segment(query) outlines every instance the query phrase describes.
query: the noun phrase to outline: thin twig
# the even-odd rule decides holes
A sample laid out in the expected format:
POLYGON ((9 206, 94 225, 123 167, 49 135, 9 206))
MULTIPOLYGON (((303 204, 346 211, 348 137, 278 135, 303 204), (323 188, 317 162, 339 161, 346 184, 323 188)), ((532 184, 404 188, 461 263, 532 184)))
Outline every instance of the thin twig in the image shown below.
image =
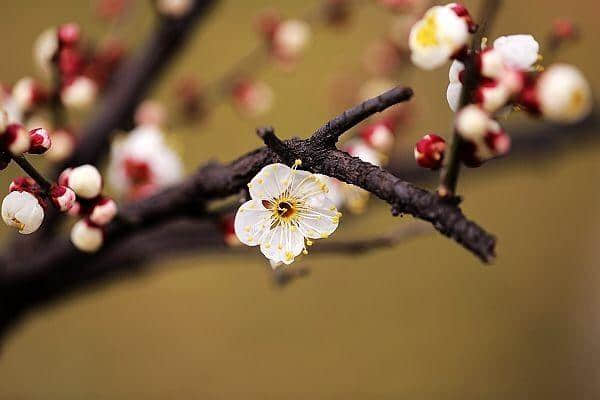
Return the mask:
POLYGON ((18 164, 20 168, 30 176, 40 187, 46 195, 49 195, 49 192, 52 186, 52 184, 31 164, 29 162, 23 155, 19 156, 12 156, 12 159, 18 164))

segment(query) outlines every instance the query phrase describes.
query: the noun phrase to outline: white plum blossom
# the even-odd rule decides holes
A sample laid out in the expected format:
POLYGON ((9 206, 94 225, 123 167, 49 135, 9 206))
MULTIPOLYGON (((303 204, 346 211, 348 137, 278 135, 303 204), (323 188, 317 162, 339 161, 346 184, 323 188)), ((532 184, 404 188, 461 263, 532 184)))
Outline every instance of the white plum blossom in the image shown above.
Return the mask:
POLYGON ((235 232, 241 242, 249 246, 260 245, 261 252, 270 260, 290 265, 300 253, 307 253, 306 246, 312 244, 311 239, 326 238, 336 230, 341 214, 326 195, 328 188, 317 176, 306 171, 297 170, 297 166, 301 164, 298 159, 292 168, 280 163, 267 165, 248 184, 251 198, 238 209, 234 224, 235 232))
MULTIPOLYGON (((485 49, 481 54, 480 65, 482 76, 496 80, 493 84, 483 89, 480 94, 484 108, 491 112, 496 111, 506 103, 511 95, 519 91, 522 87, 522 78, 517 72, 525 72, 531 70, 539 58, 539 45, 532 35, 507 35, 495 40, 492 48, 485 49)), ((466 68, 462 62, 455 60, 449 70, 449 83, 446 94, 448 103, 451 110, 456 112, 458 108, 463 85, 460 79, 460 73, 466 68)))
POLYGON ((553 121, 567 123, 576 122, 584 118, 591 112, 592 106, 592 95, 590 86, 580 70, 573 66, 565 64, 557 64, 552 66, 541 75, 536 86, 536 94, 540 110, 543 116, 553 121))
POLYGON ((31 193, 23 191, 12 191, 3 199, 1 213, 4 221, 7 225, 16 228, 22 234, 30 234, 36 231, 42 224, 44 217, 44 211, 37 198, 31 193))
POLYGON ((83 218, 77 222, 73 227, 70 234, 71 241, 75 247, 81 251, 91 253, 98 251, 102 245, 104 240, 104 235, 102 229, 92 224, 83 218))
POLYGON ((513 35, 503 36, 496 39, 493 44, 493 48, 501 54, 504 63, 506 67, 512 68, 525 71, 530 70, 534 64, 539 60, 539 44, 532 35, 526 34, 513 35))
POLYGON ((420 68, 428 70, 434 69, 440 67, 444 64, 456 53, 466 45, 469 37, 469 27, 465 19, 459 16, 448 6, 434 6, 427 11, 423 18, 416 23, 412 28, 409 37, 409 45, 411 52, 411 58, 414 64, 420 68))
POLYGON ((128 194, 140 187, 150 188, 149 193, 161 188, 177 183, 183 178, 183 166, 179 155, 166 145, 162 131, 156 125, 142 125, 133 130, 126 138, 113 142, 108 171, 108 178, 111 185, 121 194, 128 194))

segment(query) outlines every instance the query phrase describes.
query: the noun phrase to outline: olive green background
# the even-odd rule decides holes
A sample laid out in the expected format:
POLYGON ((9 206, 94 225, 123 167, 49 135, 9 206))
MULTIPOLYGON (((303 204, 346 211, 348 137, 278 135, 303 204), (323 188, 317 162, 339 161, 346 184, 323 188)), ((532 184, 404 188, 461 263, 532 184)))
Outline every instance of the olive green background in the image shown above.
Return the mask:
MULTIPOLYGON (((261 254, 175 257, 150 274, 109 284, 30 316, 3 343, 0 358, 0 399, 193 398, 292 398, 533 399, 598 398, 600 394, 600 167, 598 144, 549 155, 544 161, 498 161, 500 168, 470 170, 459 183, 466 213, 499 237, 498 258, 492 267, 483 266, 470 253, 440 235, 432 235, 401 246, 358 257, 309 255, 298 264, 311 267, 311 274, 280 290, 273 286, 261 254)), ((242 119, 227 104, 220 106, 205 124, 172 130, 181 146, 188 171, 211 157, 226 161, 260 145, 252 130, 264 122, 274 125, 281 136, 305 136, 338 111, 329 102, 329 81, 341 72, 358 71, 365 46, 386 30, 391 16, 370 4, 363 6, 345 30, 317 29, 305 58, 291 75, 270 67, 259 74, 277 90, 274 111, 256 120, 242 119)), ((193 74, 206 81, 218 76, 256 43, 251 19, 263 6, 276 6, 289 16, 299 15, 315 1, 224 0, 195 34, 186 51, 173 64, 152 95, 168 103, 178 76, 193 74)), ((93 19, 89 0, 6 0, 0 4, 0 78, 8 83, 35 71, 31 62, 31 43, 44 27, 72 20, 80 21, 88 34, 97 37, 106 28, 93 19)), ((600 33, 598 1, 506 0, 492 35, 530 32, 542 40, 554 16, 572 16, 584 30, 582 42, 562 52, 559 59, 579 65, 596 89, 600 64, 597 38, 600 33)), ((447 68, 432 72, 415 71, 408 83, 416 90, 417 121, 396 146, 399 157, 411 157, 413 142, 426 131, 448 132, 451 119, 445 100, 447 68)), ((386 232, 410 219, 392 219, 386 206, 374 201, 367 215, 361 218, 345 217, 335 237, 359 238, 386 232)), ((120 31, 129 43, 137 43, 153 25, 147 2, 140 1, 135 19, 120 31)), ((12 168, 2 173, 2 185, 18 172, 12 168)), ((473 11, 478 1, 467 1, 473 11)))

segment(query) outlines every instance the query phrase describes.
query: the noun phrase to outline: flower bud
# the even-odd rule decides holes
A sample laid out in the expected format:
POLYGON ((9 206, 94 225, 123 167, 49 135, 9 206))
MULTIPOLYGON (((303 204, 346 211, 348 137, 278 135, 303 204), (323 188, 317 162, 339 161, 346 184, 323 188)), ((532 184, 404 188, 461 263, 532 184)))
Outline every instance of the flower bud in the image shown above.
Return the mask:
POLYGON ((492 82, 487 82, 479 86, 475 94, 476 101, 486 112, 493 113, 504 107, 508 102, 511 96, 511 94, 507 87, 498 81, 490 81, 492 82))
POLYGON ((52 61, 58 51, 59 45, 57 32, 55 28, 49 28, 39 35, 35 42, 33 54, 36 62, 41 71, 48 76, 52 73, 52 61))
POLYGON ((489 115, 478 106, 474 105, 468 105, 459 111, 456 116, 455 127, 459 135, 467 140, 476 141, 481 140, 487 132, 490 120, 489 115))
POLYGON ((591 112, 592 106, 592 98, 590 86, 580 70, 571 65, 563 64, 555 64, 543 73, 542 73, 537 82, 535 90, 537 99, 541 113, 546 118, 552 121, 566 123, 571 123, 579 121, 586 117, 591 112))
POLYGON ((428 134, 416 143, 414 150, 414 156, 419 166, 435 170, 441 168, 444 157, 444 154, 446 146, 445 140, 440 136, 433 134, 428 134))
POLYGON ((19 156, 28 151, 30 147, 30 139, 29 135, 23 126, 19 124, 9 124, 6 129, 5 134, 1 136, 3 143, 5 149, 15 156, 19 156))
POLYGON ((46 152, 51 146, 51 142, 48 131, 43 128, 32 129, 29 133, 30 139, 30 148, 28 153, 33 154, 42 154, 46 152))
POLYGON ((226 215, 221 221, 220 227, 223 234, 224 241, 228 246, 232 247, 236 247, 242 244, 235 233, 234 221, 235 223, 234 215, 226 215))
POLYGON ((305 48, 309 40, 311 34, 309 25, 305 21, 291 19, 280 23, 274 33, 273 40, 274 49, 277 55, 287 59, 292 58, 296 58, 305 48))
POLYGON ((69 177, 73 169, 71 168, 65 168, 67 169, 63 170, 59 176, 57 181, 59 185, 64 186, 69 186, 69 177))
POLYGON ((489 120, 487 131, 484 136, 476 140, 466 140, 461 144, 460 157, 462 162, 468 167, 479 167, 486 161, 506 154, 510 151, 511 142, 510 138, 502 128, 498 122, 493 120, 489 120))
POLYGON ((382 162, 382 158, 380 154, 372 148, 366 144, 363 140, 356 139, 348 142, 343 146, 343 150, 352 156, 356 157, 365 162, 372 164, 376 166, 380 166, 382 162))
POLYGON ((493 79, 497 79, 501 77, 504 72, 505 68, 504 59, 500 51, 496 50, 492 48, 488 48, 480 53, 479 59, 480 67, 480 71, 481 75, 487 78, 493 79))
POLYGON ((34 194, 38 194, 41 190, 39 186, 32 178, 28 177, 17 177, 10 182, 9 188, 9 192, 16 191, 20 192, 25 191, 34 194))
POLYGON ((78 216, 83 215, 83 209, 80 202, 76 201, 75 201, 70 209, 67 211, 68 215, 75 217, 78 216))
POLYGON ((149 125, 160 126, 164 125, 167 118, 167 112, 164 106, 159 102, 150 100, 146 100, 140 104, 137 108, 134 116, 134 120, 137 125, 149 125))
POLYGON ((51 188, 50 194, 52 201, 58 209, 62 212, 67 212, 72 209, 76 201, 76 196, 74 192, 69 188, 65 186, 55 185, 51 188))
POLYGON ((92 209, 92 212, 90 213, 89 220, 95 224, 101 226, 108 224, 117 214, 117 206, 115 202, 110 198, 106 197, 101 199, 92 209))
POLYGON ((394 135, 391 129, 386 123, 380 121, 366 126, 361 130, 360 134, 363 141, 378 151, 385 153, 389 152, 392 148, 394 144, 394 135))
MULTIPOLYGON (((102 177, 96 168, 91 165, 87 164, 74 168, 66 174, 66 184, 79 196, 86 199, 91 199, 98 196, 102 189, 102 177)), ((64 184, 63 174, 68 170, 64 170, 59 179, 59 184, 64 184)))
POLYGON ((19 107, 23 110, 29 110, 46 100, 47 96, 46 92, 42 86, 31 77, 26 77, 19 80, 14 86, 12 92, 12 96, 19 107))
POLYGON ((236 107, 240 112, 251 117, 259 116, 269 111, 272 106, 274 94, 270 86, 260 81, 252 81, 242 80, 235 85, 233 89, 233 100, 236 107))
POLYGON ((70 132, 64 129, 59 129, 51 132, 51 146, 45 155, 49 160, 55 162, 59 162, 64 160, 68 158, 72 154, 75 147, 75 139, 74 135, 70 132))
POLYGON ((180 18, 187 14, 191 9, 194 4, 194 0, 157 0, 156 6, 159 13, 165 16, 173 18, 180 18))
POLYGON ((63 46, 72 46, 76 45, 79 41, 81 37, 81 29, 77 23, 68 23, 61 25, 58 29, 58 36, 59 44, 63 46))
POLYGON ((87 77, 79 76, 61 90, 61 100, 66 107, 77 109, 84 109, 90 106, 94 101, 96 97, 98 89, 96 83, 87 77))
POLYGON ((42 224, 44 217, 44 211, 37 198, 31 193, 24 191, 12 191, 3 199, 1 213, 4 221, 8 226, 16 228, 22 234, 29 234, 35 232, 42 224))
POLYGON ((70 235, 71 241, 75 247, 81 251, 91 253, 98 251, 102 245, 104 240, 103 230, 84 219, 82 219, 75 224, 72 229, 70 235))

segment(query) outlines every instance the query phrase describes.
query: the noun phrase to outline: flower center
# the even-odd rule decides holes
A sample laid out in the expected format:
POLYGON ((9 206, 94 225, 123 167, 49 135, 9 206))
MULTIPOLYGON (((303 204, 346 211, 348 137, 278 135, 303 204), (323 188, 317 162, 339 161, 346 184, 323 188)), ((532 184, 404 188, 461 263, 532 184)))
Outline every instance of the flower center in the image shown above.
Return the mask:
POLYGON ((430 15, 425 18, 423 25, 417 34, 417 40, 421 45, 425 47, 438 45, 437 34, 436 36, 437 28, 437 22, 435 16, 430 15))
POLYGON ((287 222, 294 219, 297 216, 298 210, 297 202, 292 199, 283 197, 283 198, 275 199, 271 201, 263 200, 263 206, 268 209, 272 211, 274 216, 276 220, 281 221, 287 222))
POLYGON ((282 201, 277 204, 277 212, 281 218, 289 218, 293 216, 295 214, 296 210, 295 208, 290 202, 286 201, 282 201))

